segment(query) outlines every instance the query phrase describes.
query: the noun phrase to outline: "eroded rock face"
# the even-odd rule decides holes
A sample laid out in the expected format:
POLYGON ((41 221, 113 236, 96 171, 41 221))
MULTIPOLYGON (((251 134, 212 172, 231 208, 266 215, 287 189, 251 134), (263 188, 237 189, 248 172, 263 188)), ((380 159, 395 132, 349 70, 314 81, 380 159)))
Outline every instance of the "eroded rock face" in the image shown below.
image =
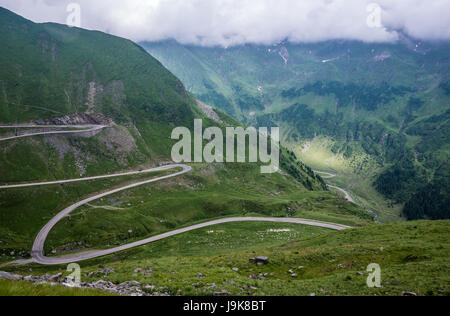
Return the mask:
POLYGON ((265 265, 269 263, 269 258, 265 256, 260 256, 258 257, 249 259, 251 260, 249 261, 258 265, 265 265))
MULTIPOLYGON (((75 160, 75 165, 81 177, 84 176, 89 166, 96 162, 97 157, 93 155, 88 143, 83 141, 84 138, 91 138, 98 135, 96 139, 103 150, 101 159, 115 159, 119 165, 125 167, 129 165, 129 159, 132 154, 134 158, 144 161, 146 155, 139 151, 135 137, 131 134, 130 130, 134 131, 138 136, 141 136, 134 125, 124 126, 118 125, 110 118, 98 113, 75 113, 75 114, 49 119, 44 119, 33 122, 38 125, 55 126, 55 130, 60 126, 102 125, 107 128, 76 134, 76 137, 59 137, 59 135, 52 135, 45 138, 45 142, 55 148, 59 154, 59 158, 63 159, 67 153, 73 153, 75 160)), ((45 131, 49 130, 48 126, 45 131)))
POLYGON ((111 128, 105 129, 104 133, 100 135, 99 140, 104 143, 107 149, 117 154, 127 154, 131 153, 136 150, 137 150, 137 146, 135 138, 131 134, 127 128, 122 126, 115 126, 111 128))
POLYGON ((68 115, 61 117, 49 119, 36 120, 35 123, 38 125, 98 125, 103 125, 108 126, 115 125, 112 119, 107 117, 102 114, 98 113, 86 114, 88 113, 76 113, 74 114, 68 115))
MULTIPOLYGON (((95 289, 123 296, 168 296, 168 293, 159 292, 155 292, 156 287, 147 285, 142 285, 136 281, 129 281, 119 284, 115 284, 111 282, 102 280, 91 283, 82 283, 74 285, 79 288, 95 289), (149 289, 153 291, 153 293, 148 293, 143 289, 149 289)), ((31 282, 35 284, 50 284, 55 285, 57 284, 68 287, 74 287, 72 280, 64 277, 62 273, 54 275, 34 276, 31 275, 24 277, 14 274, 0 271, 0 279, 4 279, 16 281, 22 281, 31 282)), ((111 273, 115 270, 106 267, 101 272, 111 273)))
POLYGON ((198 100, 197 101, 197 105, 204 113, 207 117, 217 122, 218 123, 223 123, 219 116, 214 110, 212 107, 198 100))

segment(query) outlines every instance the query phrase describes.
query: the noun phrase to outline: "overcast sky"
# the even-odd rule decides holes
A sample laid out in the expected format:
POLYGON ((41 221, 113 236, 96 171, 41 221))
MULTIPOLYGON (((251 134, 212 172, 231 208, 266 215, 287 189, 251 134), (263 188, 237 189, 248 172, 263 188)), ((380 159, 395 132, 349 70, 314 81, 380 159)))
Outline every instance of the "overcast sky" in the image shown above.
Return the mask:
POLYGON ((334 39, 354 39, 368 42, 393 41, 397 39, 397 30, 401 30, 413 37, 424 39, 441 39, 450 40, 450 0, 265 0, 80 0, 76 1, 56 0, 0 0, 0 5, 36 22, 50 22, 67 23, 67 5, 72 2, 79 3, 81 10, 81 27, 98 30, 139 41, 151 41, 171 38, 183 43, 227 46, 246 43, 273 44, 288 39, 293 42, 307 42, 334 39))

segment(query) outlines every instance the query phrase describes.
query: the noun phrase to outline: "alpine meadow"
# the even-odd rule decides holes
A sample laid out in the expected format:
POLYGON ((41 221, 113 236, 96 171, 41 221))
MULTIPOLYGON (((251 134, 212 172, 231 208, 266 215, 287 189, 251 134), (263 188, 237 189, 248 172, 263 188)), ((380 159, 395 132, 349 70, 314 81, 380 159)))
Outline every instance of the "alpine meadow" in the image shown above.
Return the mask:
POLYGON ((450 1, 430 0, 428 5, 414 0, 347 1, 261 0, 257 2, 230 0, 155 0, 115 2, 0 0, 0 296, 154 296, 152 303, 178 313, 281 312, 278 297, 292 297, 282 304, 294 308, 300 296, 450 296, 450 25, 442 16, 450 1))

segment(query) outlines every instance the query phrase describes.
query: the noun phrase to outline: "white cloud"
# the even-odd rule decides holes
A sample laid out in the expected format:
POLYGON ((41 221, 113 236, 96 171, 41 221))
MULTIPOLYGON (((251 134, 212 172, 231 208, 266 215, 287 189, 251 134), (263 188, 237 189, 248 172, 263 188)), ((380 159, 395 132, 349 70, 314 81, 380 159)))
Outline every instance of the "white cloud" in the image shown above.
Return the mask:
POLYGON ((227 46, 246 43, 271 44, 286 39, 296 42, 317 41, 332 39, 351 39, 369 42, 392 41, 397 38, 397 30, 401 30, 414 37, 425 39, 450 39, 450 20, 446 16, 450 9, 450 0, 277 0, 93 0, 66 1, 62 0, 0 0, 0 5, 37 22, 51 21, 65 24, 67 15, 66 8, 71 1, 81 4, 82 14, 82 27, 106 32, 138 41, 146 40, 151 41, 172 38, 184 43, 227 46), (368 16, 367 5, 376 1, 381 6, 381 20, 384 28, 370 28, 367 23, 368 16))

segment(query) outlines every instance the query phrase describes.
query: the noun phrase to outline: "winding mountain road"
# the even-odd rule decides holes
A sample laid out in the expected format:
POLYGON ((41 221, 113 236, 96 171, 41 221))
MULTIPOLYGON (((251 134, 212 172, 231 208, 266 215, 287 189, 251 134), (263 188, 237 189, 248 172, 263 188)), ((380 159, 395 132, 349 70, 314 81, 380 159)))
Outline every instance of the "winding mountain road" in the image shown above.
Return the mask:
MULTIPOLYGON (((359 205, 374 216, 374 220, 375 222, 379 222, 379 217, 378 213, 373 210, 368 208, 356 197, 357 202, 353 199, 347 191, 339 187, 330 184, 326 184, 331 188, 333 188, 345 194, 345 196, 346 200, 354 204, 359 205)), ((321 171, 313 170, 316 173, 321 174, 326 175, 321 177, 325 179, 330 179, 336 177, 336 174, 321 171)))
POLYGON ((331 188, 333 188, 344 193, 345 197, 346 200, 354 204, 357 204, 347 191, 339 187, 331 185, 327 185, 331 188))
MULTIPOLYGON (((55 226, 60 221, 78 208, 91 202, 116 193, 144 185, 171 178, 180 176, 192 171, 192 167, 184 164, 174 164, 140 171, 127 172, 116 174, 85 178, 56 181, 7 185, 0 186, 0 189, 7 189, 53 185, 117 177, 179 169, 182 170, 171 174, 132 184, 96 195, 76 203, 63 210, 53 218, 41 229, 34 242, 31 253, 32 259, 14 262, 18 264, 25 264, 33 262, 44 265, 56 265, 73 263, 101 257, 148 244, 153 242, 191 231, 220 224, 235 222, 259 222, 292 223, 320 227, 335 230, 343 230, 351 227, 337 224, 326 223, 296 218, 277 218, 255 217, 237 217, 220 219, 207 222, 172 231, 139 241, 114 248, 102 250, 92 250, 60 257, 46 257, 44 254, 44 245, 49 233, 55 226)), ((11 139, 38 135, 82 133, 96 131, 105 128, 105 126, 90 126, 79 126, 79 128, 88 128, 87 130, 77 131, 55 131, 29 134, 25 135, 5 138, 0 138, 0 141, 11 139)), ((42 126, 19 125, 22 127, 37 127, 41 128, 42 126)), ((0 128, 13 128, 16 126, 0 126, 0 128)), ((65 128, 73 128, 76 126, 68 126, 65 128)))
MULTIPOLYGON (((344 193, 345 197, 346 200, 354 204, 358 204, 355 201, 347 191, 339 187, 329 184, 327 184, 329 187, 335 189, 344 193)), ((318 171, 314 170, 314 172, 319 174, 323 174, 326 175, 321 177, 325 179, 330 179, 336 177, 336 174, 333 174, 328 172, 318 171)))
POLYGON ((108 127, 103 125, 45 125, 23 124, 18 125, 0 125, 0 128, 73 128, 81 130, 59 131, 55 131, 32 133, 26 133, 22 135, 9 136, 5 137, 0 137, 0 141, 12 140, 15 139, 29 137, 33 136, 48 135, 72 134, 76 134, 92 132, 98 131, 108 127))

